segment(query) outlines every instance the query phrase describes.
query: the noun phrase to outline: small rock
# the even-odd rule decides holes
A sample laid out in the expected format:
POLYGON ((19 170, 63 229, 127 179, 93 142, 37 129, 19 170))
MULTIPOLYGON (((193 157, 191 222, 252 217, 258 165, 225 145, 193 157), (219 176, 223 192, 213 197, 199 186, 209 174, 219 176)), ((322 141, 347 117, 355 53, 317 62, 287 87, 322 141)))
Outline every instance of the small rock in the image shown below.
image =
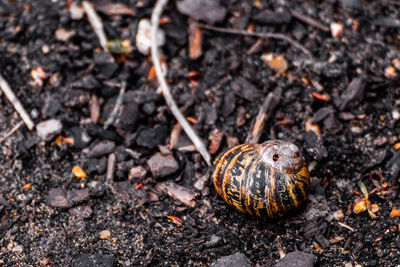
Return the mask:
POLYGON ((100 83, 93 75, 89 74, 82 77, 82 78, 72 83, 72 87, 74 88, 81 89, 85 89, 90 90, 100 88, 100 83))
POLYGON ((1 193, 0 196, 0 206, 7 207, 9 207, 10 206, 8 202, 6 201, 2 195, 1 193))
POLYGON ((90 143, 92 139, 85 130, 79 127, 74 127, 70 129, 71 134, 74 141, 74 147, 79 148, 77 149, 82 149, 88 146, 90 143))
POLYGON ((236 106, 235 105, 236 101, 234 92, 230 91, 227 91, 224 97, 224 103, 222 111, 223 116, 226 117, 232 113, 235 109, 236 106))
POLYGON ((90 98, 91 97, 89 92, 83 90, 75 89, 70 89, 65 92, 64 91, 63 100, 63 104, 67 107, 81 107, 85 105, 89 102, 90 98))
POLYGON ((91 217, 93 213, 93 211, 89 205, 82 205, 69 209, 69 213, 72 214, 72 215, 82 219, 87 219, 91 217))
POLYGON ((112 191, 116 198, 120 199, 125 202, 131 202, 137 199, 138 197, 135 192, 130 182, 131 181, 123 181, 121 182, 114 182, 112 187, 112 191))
POLYGON ((340 103, 337 107, 342 111, 346 109, 350 109, 356 107, 363 99, 365 92, 366 84, 366 77, 364 74, 353 79, 348 85, 347 89, 343 92, 341 96, 340 103))
POLYGON ((361 9, 363 7, 363 3, 362 0, 341 0, 342 4, 345 6, 351 7, 354 8, 361 9))
POLYGON ((343 124, 339 121, 334 113, 330 113, 324 120, 324 128, 330 132, 328 133, 335 134, 339 132, 343 129, 343 124))
POLYGON ((256 87, 243 77, 238 77, 233 81, 231 86, 236 95, 237 95, 247 100, 251 101, 255 101, 259 99, 259 91, 256 87))
POLYGON ((139 116, 139 108, 138 104, 134 101, 133 101, 121 106, 120 110, 117 118, 115 124, 117 128, 120 128, 127 131, 133 131, 135 128, 137 120, 139 116))
POLYGON ((185 15, 189 16, 195 20, 201 20, 210 24, 215 24, 215 23, 223 21, 226 15, 226 8, 220 5, 220 0, 200 0, 202 1, 194 0, 184 0, 182 1, 177 1, 176 4, 178 11, 185 15))
POLYGON ((245 255, 243 253, 237 252, 237 253, 227 256, 220 258, 215 262, 211 264, 211 267, 251 267, 252 265, 245 255))
POLYGON ((115 145, 115 143, 111 141, 105 140, 97 143, 88 148, 84 149, 83 152, 89 158, 96 158, 101 156, 106 155, 114 151, 115 145))
POLYGON ((55 36, 57 40, 64 42, 68 41, 69 39, 75 35, 75 30, 68 30, 60 28, 58 28, 55 33, 55 36))
POLYGON ((84 15, 84 11, 82 7, 78 5, 76 1, 75 1, 70 5, 69 10, 70 16, 72 20, 80 20, 82 19, 84 15))
POLYGON ((85 188, 87 189, 76 190, 72 190, 67 192, 67 196, 68 202, 74 203, 81 202, 88 199, 89 197, 89 189, 85 188))
POLYGON ((335 112, 332 106, 326 106, 328 107, 323 107, 319 109, 315 112, 313 116, 312 123, 317 123, 322 121, 332 113, 334 113, 335 112))
POLYGON ((309 154, 317 161, 319 161, 328 156, 328 152, 325 146, 324 147, 324 142, 322 136, 318 135, 311 131, 304 133, 305 144, 304 142, 304 147, 309 154))
POLYGON ((45 141, 49 141, 55 137, 56 135, 60 133, 62 129, 62 125, 61 121, 55 119, 52 119, 38 123, 36 127, 37 134, 41 139, 45 141))
POLYGON ((23 250, 22 246, 18 245, 14 247, 13 247, 12 251, 18 253, 24 252, 23 251, 23 250))
POLYGON ((43 104, 41 111, 43 118, 47 118, 55 116, 59 111, 61 108, 61 104, 59 100, 54 98, 50 96, 46 98, 43 104))
POLYGON ((150 170, 154 178, 158 178, 167 176, 172 174, 179 170, 179 166, 175 159, 172 155, 162 155, 161 153, 157 153, 151 157, 147 162, 150 168, 150 170))
POLYGON ((114 256, 112 255, 92 254, 80 254, 76 256, 75 257, 72 266, 76 266, 95 267, 112 267, 114 263, 114 256))
POLYGON ((396 179, 398 178, 398 174, 400 170, 400 151, 397 151, 387 163, 386 165, 386 169, 388 169, 388 171, 392 179, 396 179))
POLYGON ((383 162, 383 161, 386 157, 387 153, 387 149, 385 148, 378 148, 373 150, 370 156, 370 160, 365 166, 366 168, 370 168, 375 166, 383 162))
POLYGON ((67 194, 65 190, 61 188, 54 188, 49 191, 47 199, 47 202, 50 206, 62 208, 70 207, 71 205, 67 198, 67 194))
POLYGON ((130 180, 137 179, 141 179, 145 177, 147 173, 147 171, 144 167, 140 166, 136 166, 136 167, 131 168, 129 172, 128 179, 130 180))
POLYGON ((87 131, 89 135, 96 137, 100 139, 104 139, 114 141, 114 142, 119 144, 120 143, 123 141, 122 137, 118 135, 118 133, 114 130, 106 130, 102 127, 100 125, 94 124, 89 124, 87 127, 87 131))
POLYGON ((338 38, 341 34, 343 30, 344 26, 340 23, 339 23, 334 22, 330 24, 330 29, 331 33, 334 38, 338 38))
POLYGON ((136 141, 137 145, 148 148, 148 149, 152 149, 156 148, 159 144, 163 144, 165 140, 168 136, 169 135, 168 131, 168 127, 164 125, 156 125, 155 127, 146 129, 140 131, 136 139, 136 141))
POLYGON ((118 64, 115 61, 111 53, 107 51, 99 51, 94 54, 93 57, 95 59, 96 67, 101 74, 106 78, 110 78, 115 72, 118 68, 118 64))
POLYGON ((289 253, 282 259, 276 264, 275 263, 274 267, 313 267, 317 260, 317 258, 312 254, 300 251, 294 251, 296 252, 291 252, 289 253))
POLYGON ((325 196, 319 195, 314 195, 310 194, 308 198, 309 201, 306 206, 304 213, 301 213, 300 216, 305 218, 305 219, 309 221, 320 218, 326 218, 331 215, 331 211, 327 203, 325 196))
POLYGON ((214 234, 209 238, 211 239, 204 244, 207 247, 213 247, 219 243, 221 239, 221 237, 214 234))

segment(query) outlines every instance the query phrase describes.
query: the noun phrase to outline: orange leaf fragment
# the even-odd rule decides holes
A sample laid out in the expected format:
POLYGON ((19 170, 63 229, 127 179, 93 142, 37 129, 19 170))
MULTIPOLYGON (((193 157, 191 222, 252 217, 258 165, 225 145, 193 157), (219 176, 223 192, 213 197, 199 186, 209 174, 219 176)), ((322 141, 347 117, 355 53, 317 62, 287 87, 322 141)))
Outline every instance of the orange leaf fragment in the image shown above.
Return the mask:
POLYGON ((393 217, 391 218, 396 217, 400 217, 400 210, 395 208, 393 208, 390 214, 390 217, 393 217))
POLYGON ((135 188, 136 189, 140 189, 144 184, 145 183, 140 183, 136 185, 135 188))
POLYGON ((183 226, 183 220, 174 216, 170 215, 166 216, 175 224, 179 226, 183 226))
POLYGON ((70 138, 66 137, 67 138, 62 138, 62 140, 66 143, 70 145, 74 145, 74 140, 70 138))
POLYGON ((72 170, 72 173, 78 178, 85 178, 87 175, 83 170, 82 168, 78 166, 74 166, 72 170))
POLYGON ((197 119, 193 117, 188 117, 190 116, 186 117, 186 119, 190 122, 194 124, 197 123, 197 119))
POLYGON ((153 65, 150 70, 147 78, 149 81, 154 79, 155 75, 155 69, 153 65))
POLYGON ((267 64, 270 68, 279 74, 284 74, 287 70, 288 69, 289 65, 285 59, 284 55, 282 54, 278 55, 274 55, 273 53, 262 54, 262 58, 267 64))
POLYGON ((329 95, 325 94, 322 94, 317 92, 313 92, 313 96, 318 99, 324 101, 330 101, 330 99, 329 95))
POLYGON ((321 131, 319 125, 311 122, 312 120, 312 118, 308 119, 305 123, 305 128, 306 132, 312 131, 313 132, 318 135, 321 135, 321 131))
POLYGON ((31 183, 27 183, 21 187, 23 188, 21 189, 30 189, 32 187, 31 183))

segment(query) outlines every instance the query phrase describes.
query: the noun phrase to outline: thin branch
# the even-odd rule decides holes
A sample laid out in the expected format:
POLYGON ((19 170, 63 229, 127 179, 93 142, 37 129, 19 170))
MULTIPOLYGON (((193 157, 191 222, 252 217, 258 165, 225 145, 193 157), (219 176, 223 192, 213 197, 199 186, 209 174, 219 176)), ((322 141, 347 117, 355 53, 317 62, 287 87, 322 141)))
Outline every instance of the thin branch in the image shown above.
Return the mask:
POLYGON ((278 39, 286 41, 296 48, 298 49, 308 56, 312 59, 313 59, 311 52, 298 42, 282 33, 269 33, 251 32, 243 30, 239 30, 231 28, 223 28, 201 23, 198 23, 199 27, 209 30, 225 33, 240 35, 253 37, 257 37, 265 39, 278 39))
POLYGON ((272 113, 275 108, 279 103, 282 90, 279 86, 274 91, 269 93, 265 99, 263 104, 260 109, 255 121, 254 121, 253 125, 252 130, 246 139, 246 143, 258 143, 259 139, 264 128, 265 123, 267 119, 271 116, 272 113))
POLYGON ((94 31, 98 38, 101 45, 104 50, 107 50, 107 45, 106 47, 107 42, 107 38, 104 31, 103 26, 101 19, 90 2, 86 1, 82 1, 82 5, 90 23, 94 31))
POLYGON ((330 32, 330 28, 315 19, 300 13, 296 11, 292 11, 291 13, 293 17, 297 18, 297 19, 306 23, 322 31, 326 32, 330 32))
POLYGON ((124 82, 122 82, 120 92, 116 100, 116 102, 114 106, 114 108, 110 114, 107 120, 104 124, 104 129, 107 129, 114 121, 117 114, 118 113, 121 106, 123 97, 125 94, 126 87, 126 83, 124 82))
POLYGON ((8 83, 0 73, 0 87, 1 89, 12 104, 29 130, 32 130, 35 126, 34 122, 31 119, 29 115, 24 108, 12 90, 8 83))
POLYGON ((151 40, 152 38, 151 47, 152 59, 155 69, 157 78, 160 85, 161 91, 170 110, 182 127, 195 146, 198 151, 202 156, 207 164, 210 166, 211 164, 211 157, 208 152, 204 144, 194 131, 181 112, 173 99, 172 95, 169 88, 164 76, 162 72, 157 44, 157 35, 159 24, 159 20, 164 7, 167 4, 168 0, 158 0, 153 10, 151 18, 152 25, 151 40))
POLYGON ((21 121, 15 125, 11 130, 2 137, 0 139, 0 143, 4 142, 4 141, 17 131, 19 130, 24 123, 24 121, 21 121))

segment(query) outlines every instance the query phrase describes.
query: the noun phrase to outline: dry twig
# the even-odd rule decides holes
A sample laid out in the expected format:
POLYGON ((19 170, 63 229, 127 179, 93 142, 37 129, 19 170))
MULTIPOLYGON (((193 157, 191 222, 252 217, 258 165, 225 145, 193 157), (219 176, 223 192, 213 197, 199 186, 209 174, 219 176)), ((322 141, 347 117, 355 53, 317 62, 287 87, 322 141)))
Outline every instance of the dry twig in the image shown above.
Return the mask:
POLYGON ((86 1, 82 1, 82 5, 90 23, 94 31, 98 38, 101 45, 104 50, 107 50, 107 45, 106 47, 107 42, 107 38, 104 31, 103 26, 101 19, 98 15, 93 6, 90 2, 86 1))
POLYGON ((8 83, 0 73, 0 87, 3 92, 9 100, 22 119, 29 130, 32 130, 35 126, 34 122, 31 119, 29 115, 24 108, 21 103, 12 90, 8 83))
POLYGON ((24 123, 24 121, 21 121, 15 125, 11 130, 2 137, 0 139, 0 143, 4 142, 5 140, 21 128, 21 127, 24 123))
POLYGON ((282 90, 279 86, 274 91, 269 93, 265 99, 263 104, 260 109, 255 121, 254 121, 253 125, 252 130, 246 139, 246 143, 258 143, 259 139, 264 128, 265 123, 271 114, 274 108, 278 105, 280 98, 282 90))
POLYGON ((313 18, 307 16, 296 11, 292 11, 291 13, 293 17, 297 18, 297 19, 302 21, 322 31, 326 32, 330 32, 330 28, 313 18))
POLYGON ((313 59, 311 52, 298 42, 282 33, 269 33, 251 32, 244 30, 239 30, 231 28, 225 28, 208 25, 209 24, 198 23, 199 27, 210 30, 225 33, 240 35, 253 37, 257 37, 265 39, 269 39, 270 38, 284 40, 291 44, 293 46, 301 51, 312 59, 313 59))
POLYGON ((124 82, 122 82, 120 92, 116 100, 116 102, 114 106, 114 108, 110 114, 107 120, 104 124, 104 129, 106 129, 113 123, 118 112, 121 106, 123 97, 125 94, 126 87, 126 83, 124 82))
POLYGON ((208 165, 211 165, 211 158, 204 144, 194 131, 181 112, 175 102, 173 98, 167 83, 164 76, 162 72, 157 44, 157 34, 159 26, 159 19, 164 7, 169 0, 158 0, 153 10, 151 18, 152 25, 151 40, 152 38, 151 48, 152 58, 153 64, 155 68, 157 78, 160 85, 161 91, 170 110, 182 127, 195 146, 197 150, 202 156, 208 165))

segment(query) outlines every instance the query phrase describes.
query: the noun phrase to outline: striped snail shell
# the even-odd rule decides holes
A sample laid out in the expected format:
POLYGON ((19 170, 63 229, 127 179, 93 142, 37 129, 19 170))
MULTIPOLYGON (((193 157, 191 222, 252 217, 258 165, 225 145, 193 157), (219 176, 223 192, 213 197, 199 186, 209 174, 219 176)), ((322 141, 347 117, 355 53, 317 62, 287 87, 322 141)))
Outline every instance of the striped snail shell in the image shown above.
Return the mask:
POLYGON ((310 187, 310 179, 306 164, 303 159, 298 147, 291 143, 277 140, 273 140, 258 144, 244 144, 236 146, 222 154, 216 161, 215 170, 213 176, 213 180, 217 193, 225 199, 227 203, 235 207, 242 212, 257 216, 270 218, 279 217, 290 211, 294 210, 306 200, 310 187))

